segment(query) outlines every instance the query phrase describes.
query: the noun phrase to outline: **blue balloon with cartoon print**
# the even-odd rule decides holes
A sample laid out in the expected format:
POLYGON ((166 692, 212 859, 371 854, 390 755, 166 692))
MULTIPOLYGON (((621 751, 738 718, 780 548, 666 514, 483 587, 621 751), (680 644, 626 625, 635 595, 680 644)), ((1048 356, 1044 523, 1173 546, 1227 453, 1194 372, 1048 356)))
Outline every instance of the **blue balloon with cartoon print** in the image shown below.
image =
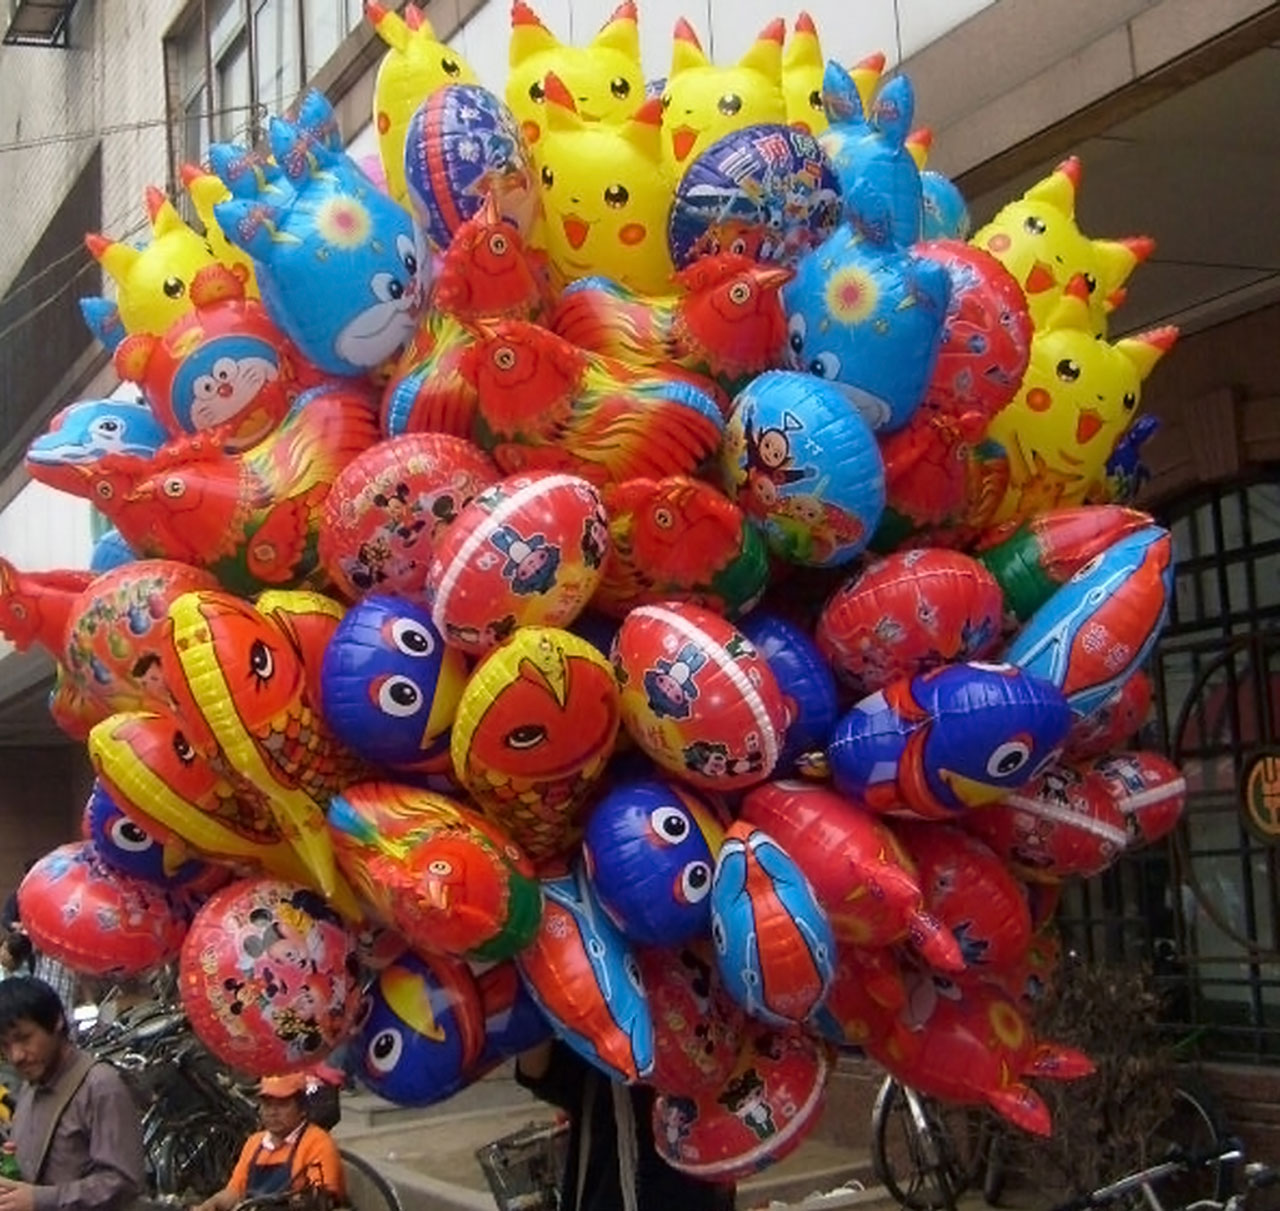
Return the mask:
POLYGON ((836 385, 810 375, 773 370, 757 377, 735 400, 721 448, 724 489, 762 531, 771 553, 789 562, 810 566, 834 566, 849 562, 865 548, 878 525, 886 500, 883 462, 874 435, 836 385))
POLYGON ((120 872, 162 887, 174 887, 189 883, 209 870, 209 865, 201 860, 184 859, 182 847, 168 845, 126 815, 102 785, 96 780, 85 810, 90 837, 99 856, 106 865, 120 872))
POLYGON ((828 62, 823 79, 823 101, 829 125, 817 138, 834 169, 845 198, 846 213, 857 212, 864 199, 873 196, 889 210, 890 239, 905 247, 920 240, 923 204, 920 172, 905 144, 914 114, 914 91, 909 78, 901 74, 884 85, 873 102, 870 115, 865 113, 852 75, 834 60, 828 62))
POLYGON ((826 755, 837 790, 876 812, 944 820, 970 809, 1001 800, 1030 782, 1059 754, 1073 720, 1065 696, 1057 687, 1010 664, 959 662, 899 680, 859 702, 838 722, 826 755))
POLYGON ((404 1106, 427 1106, 446 1099, 469 1082, 484 1048, 484 1010, 472 974, 464 962, 441 955, 426 956, 406 950, 383 969, 370 993, 368 1015, 354 1044, 360 1058, 359 1079, 376 1095, 404 1106))
POLYGON ((1005 659, 1060 688, 1076 718, 1085 719, 1095 714, 1146 660, 1166 620, 1174 586, 1174 562, 1171 532, 1160 526, 1150 526, 1123 536, 1083 567, 1035 612, 1008 648, 1005 659))
POLYGON ((339 622, 326 648, 320 675, 324 718, 341 741, 366 760, 398 770, 437 772, 449 768, 451 728, 468 674, 466 659, 461 651, 446 644, 428 612, 401 598, 374 594, 354 605, 339 622))
POLYGON ((806 1021, 822 1007, 834 977, 837 947, 830 923, 804 873, 780 845, 766 833, 740 821, 730 827, 717 863, 711 893, 712 934, 718 968, 728 994, 749 1014, 772 1025, 785 1026, 806 1021))
POLYGON ((787 716, 786 739, 773 775, 780 778, 803 754, 826 748, 839 716, 838 692, 834 675, 813 639, 801 628, 781 618, 763 611, 754 611, 737 623, 739 629, 759 650, 773 672, 783 695, 787 716))
POLYGON ((347 156, 316 135, 317 110, 328 104, 310 93, 304 105, 311 124, 272 118, 268 137, 280 174, 277 178, 246 172, 224 182, 236 196, 215 206, 215 216, 228 240, 252 257, 263 303, 272 319, 311 363, 334 375, 361 376, 391 359, 414 332, 419 304, 429 280, 429 263, 417 246, 408 212, 380 191, 347 156))
POLYGON ((965 199, 955 184, 948 177, 934 170, 925 170, 920 173, 922 192, 921 241, 944 239, 967 241, 971 231, 971 220, 965 199))
POLYGON ((654 1027, 638 964, 630 944, 604 911, 581 861, 568 874, 543 879, 544 909, 536 938, 514 958, 525 986, 560 1038, 612 1080, 633 1083, 643 1080, 652 1070, 655 1059, 654 1027))
POLYGON ((138 557, 116 529, 112 528, 104 532, 95 542, 90 559, 90 571, 100 574, 136 561, 138 557))
POLYGON ((723 840, 723 828, 714 810, 689 789, 662 780, 627 781, 615 787, 597 803, 588 819, 583 842, 583 858, 601 904, 625 936, 635 943, 663 946, 676 945, 706 933, 710 919, 709 891, 716 858, 723 840))
POLYGON ((788 365, 832 382, 874 430, 893 431, 906 424, 919 406, 937 361, 952 286, 946 266, 914 255, 891 239, 887 203, 859 183, 851 188, 862 201, 855 216, 820 247, 800 260, 794 279, 783 288, 782 297, 788 320, 788 365))
POLYGON ((74 491, 84 469, 109 455, 124 455, 150 459, 168 439, 168 434, 147 405, 139 400, 93 399, 73 403, 56 414, 45 433, 34 439, 26 453, 26 467, 32 478, 60 490, 74 491))

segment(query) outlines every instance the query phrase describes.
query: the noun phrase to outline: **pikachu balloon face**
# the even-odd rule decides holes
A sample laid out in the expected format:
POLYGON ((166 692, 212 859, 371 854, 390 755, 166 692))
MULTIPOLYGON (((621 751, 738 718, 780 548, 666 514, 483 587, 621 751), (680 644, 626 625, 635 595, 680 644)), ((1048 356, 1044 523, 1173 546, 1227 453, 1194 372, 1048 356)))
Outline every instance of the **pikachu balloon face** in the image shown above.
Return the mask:
POLYGON ((1033 337, 1028 368, 1019 395, 991 421, 986 435, 1005 448, 1009 462, 1009 488, 993 520, 1026 519, 1049 510, 1081 504, 1087 495, 1099 493, 1105 482, 1108 457, 1137 414, 1142 382, 1175 341, 1178 329, 1167 326, 1110 344, 1093 333, 1087 285, 1078 277, 1069 287, 1045 325, 1033 337))
POLYGON ((219 261, 231 268, 243 284, 245 297, 251 299, 260 298, 251 258, 228 241, 217 222, 214 210, 215 204, 232 199, 232 195, 218 176, 196 165, 186 164, 181 169, 182 181, 205 230, 205 238, 219 261))
POLYGON ((696 157, 727 133, 748 126, 765 123, 786 124, 787 108, 782 89, 782 48, 786 25, 780 17, 769 24, 737 64, 727 68, 716 68, 705 55, 693 27, 682 17, 675 26, 672 63, 663 95, 663 162, 672 180, 676 182, 696 157))
POLYGON ((516 0, 512 7, 512 32, 509 48, 509 72, 505 96, 508 105, 520 122, 525 138, 537 156, 546 125, 545 77, 553 72, 563 84, 583 120, 618 124, 628 120, 644 99, 645 90, 640 51, 636 6, 629 0, 621 4, 587 47, 564 46, 523 0, 516 0))
POLYGON ((620 127, 588 122, 578 114, 567 88, 552 73, 544 80, 546 132, 539 144, 540 178, 545 218, 546 248, 555 270, 566 282, 592 275, 605 275, 641 293, 660 293, 668 287, 673 268, 667 246, 666 229, 671 200, 671 187, 661 169, 661 110, 656 97, 643 105, 620 127))
POLYGON ((193 309, 188 290, 197 271, 218 261, 209 243, 186 224, 161 190, 148 186, 145 198, 152 231, 152 241, 141 250, 92 232, 84 237, 87 248, 115 283, 117 316, 125 332, 162 336, 173 323, 193 309))
POLYGON ((1080 160, 1071 156, 1051 174, 1031 187, 1021 198, 1007 204, 970 241, 1001 261, 1023 288, 1035 327, 1044 327, 1073 277, 1083 276, 1089 291, 1088 309, 1093 333, 1105 334, 1108 313, 1124 299, 1123 285, 1136 266, 1154 250, 1154 241, 1144 236, 1115 240, 1091 239, 1080 231, 1075 219, 1075 203, 1081 177, 1080 160))
POLYGON ((380 37, 389 47, 380 64, 375 82, 373 115, 379 139, 379 153, 390 196, 402 205, 409 206, 404 167, 404 144, 409 122, 418 106, 435 90, 446 84, 475 83, 477 78, 473 70, 457 52, 437 39, 429 21, 416 5, 408 4, 402 16, 394 10, 369 0, 365 11, 380 37))
MULTIPOLYGON (((817 28, 810 14, 803 11, 797 15, 793 31, 786 44, 783 57, 783 85, 787 124, 815 135, 820 134, 828 125, 823 99, 823 79, 825 64, 817 28)), ((876 52, 859 61, 850 72, 861 98, 864 112, 870 112, 872 101, 886 62, 884 53, 876 52)))

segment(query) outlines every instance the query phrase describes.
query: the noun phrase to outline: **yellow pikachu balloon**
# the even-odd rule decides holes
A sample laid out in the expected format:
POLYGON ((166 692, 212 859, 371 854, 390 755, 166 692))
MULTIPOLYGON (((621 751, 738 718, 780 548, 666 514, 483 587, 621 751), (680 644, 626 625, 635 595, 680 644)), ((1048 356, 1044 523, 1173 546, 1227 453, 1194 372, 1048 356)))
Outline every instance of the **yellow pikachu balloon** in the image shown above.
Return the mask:
POLYGON ((691 163, 717 140, 734 130, 762 123, 786 124, 787 108, 782 88, 782 50, 786 23, 779 17, 766 26, 744 56, 733 67, 717 68, 708 60, 692 26, 682 17, 675 26, 672 61, 663 96, 663 161, 672 180, 677 182, 691 163))
POLYGON ((660 293, 669 288, 673 267, 668 250, 667 223, 672 197, 670 184, 661 167, 661 107, 657 97, 644 104, 621 126, 587 122, 578 114, 571 94, 553 73, 544 80, 546 129, 540 144, 540 184, 545 217, 546 250, 557 274, 566 282, 594 274, 605 275, 641 293, 660 293))
POLYGON ((1075 219, 1075 203, 1081 177, 1080 160, 1070 157, 1018 199, 1006 205, 969 242, 995 256, 1013 275, 1025 292, 1035 326, 1045 325, 1072 278, 1082 274, 1088 285, 1092 330, 1105 335, 1108 314, 1124 299, 1123 285, 1136 266, 1154 251, 1154 241, 1144 236, 1115 240, 1092 239, 1080 232, 1075 219))
POLYGON ((95 233, 85 235, 86 247, 116 284, 116 304, 125 333, 144 333, 160 336, 178 319, 192 310, 188 288, 199 269, 219 261, 206 239, 186 224, 162 191, 153 186, 146 189, 146 203, 152 231, 152 241, 142 250, 95 233))
POLYGON ((624 0, 589 45, 581 48, 562 44, 543 24, 534 10, 522 0, 514 0, 511 13, 512 31, 509 46, 509 72, 505 94, 506 102, 521 124, 527 142, 537 157, 545 125, 545 77, 552 72, 565 86, 581 118, 588 121, 602 121, 616 124, 628 120, 644 99, 645 87, 641 60, 636 7, 632 0, 624 0))
POLYGON ((404 143, 410 120, 423 100, 442 85, 478 82, 475 73, 459 54, 437 39, 429 21, 415 4, 405 7, 404 16, 372 0, 367 0, 366 14, 389 49, 380 63, 375 82, 373 113, 379 140, 379 153, 390 196, 404 207, 409 205, 404 170, 404 143))
POLYGON ((1029 518, 1046 510, 1081 504, 1105 484, 1107 459, 1137 413, 1143 381, 1177 339, 1178 329, 1166 326, 1110 344, 1093 333, 1088 285, 1079 277, 1070 284, 1045 325, 1034 332, 1028 367, 1018 396, 992 419, 986 435, 1005 448, 1009 462, 1009 487, 992 521, 1029 518))
MULTIPOLYGON (((809 13, 801 11, 796 18, 793 31, 786 44, 783 57, 783 88, 786 106, 786 120, 789 125, 815 135, 821 133, 828 125, 823 102, 822 83, 826 64, 815 23, 809 13)), ((861 100, 864 112, 868 114, 886 62, 885 54, 876 52, 861 60, 849 70, 861 100)))
POLYGON ((213 207, 219 203, 230 200, 232 195, 219 177, 196 165, 184 164, 181 170, 181 179, 205 230, 205 237, 218 260, 229 267, 242 282, 246 298, 259 299, 259 292, 251 258, 244 252, 228 241, 217 221, 213 207))

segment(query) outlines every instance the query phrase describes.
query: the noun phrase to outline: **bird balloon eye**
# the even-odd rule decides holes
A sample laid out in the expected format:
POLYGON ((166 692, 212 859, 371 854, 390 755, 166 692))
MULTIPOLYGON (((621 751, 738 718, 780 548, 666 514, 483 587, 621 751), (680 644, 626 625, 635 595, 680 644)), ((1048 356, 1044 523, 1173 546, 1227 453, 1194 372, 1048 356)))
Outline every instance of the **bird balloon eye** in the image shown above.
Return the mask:
POLYGON ((741 305, 748 301, 751 295, 751 289, 749 283, 743 282, 739 282, 732 285, 728 292, 728 296, 731 302, 737 305, 741 305))
POLYGON ((515 352, 509 348, 504 346, 496 350, 493 355, 493 360, 496 366, 501 370, 511 370, 515 365, 517 360, 515 352))
POLYGON ((387 1075, 396 1067, 403 1053, 404 1041, 401 1032, 395 1029, 383 1029, 369 1043, 366 1059, 370 1069, 378 1075, 387 1075))

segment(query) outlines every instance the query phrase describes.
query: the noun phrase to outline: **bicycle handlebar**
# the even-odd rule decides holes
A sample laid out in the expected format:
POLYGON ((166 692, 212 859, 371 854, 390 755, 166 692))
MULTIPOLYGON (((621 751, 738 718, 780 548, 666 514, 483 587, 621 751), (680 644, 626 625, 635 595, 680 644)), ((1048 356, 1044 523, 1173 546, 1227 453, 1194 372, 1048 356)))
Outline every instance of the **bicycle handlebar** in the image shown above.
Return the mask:
POLYGON ((1240 1161, 1244 1155, 1240 1142, 1233 1139, 1219 1142, 1203 1153, 1189 1154, 1180 1149, 1172 1149, 1167 1159, 1146 1169, 1129 1174, 1106 1186, 1079 1196, 1055 1207, 1052 1211, 1083 1211, 1106 1206, 1128 1193, 1181 1173, 1191 1172, 1215 1163, 1240 1161))

